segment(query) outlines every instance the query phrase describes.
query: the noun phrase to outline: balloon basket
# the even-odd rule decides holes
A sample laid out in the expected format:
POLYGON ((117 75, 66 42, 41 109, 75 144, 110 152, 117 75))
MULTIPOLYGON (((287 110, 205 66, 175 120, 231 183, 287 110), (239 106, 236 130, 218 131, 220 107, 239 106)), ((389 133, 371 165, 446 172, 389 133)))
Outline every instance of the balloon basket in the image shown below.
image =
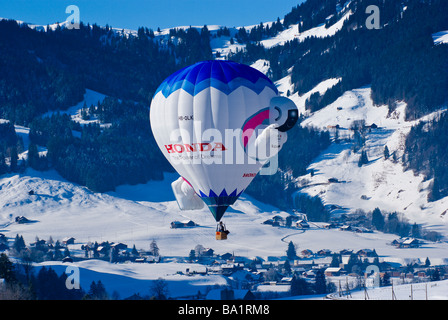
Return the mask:
POLYGON ((227 233, 218 231, 216 231, 216 240, 226 240, 227 238, 227 233))

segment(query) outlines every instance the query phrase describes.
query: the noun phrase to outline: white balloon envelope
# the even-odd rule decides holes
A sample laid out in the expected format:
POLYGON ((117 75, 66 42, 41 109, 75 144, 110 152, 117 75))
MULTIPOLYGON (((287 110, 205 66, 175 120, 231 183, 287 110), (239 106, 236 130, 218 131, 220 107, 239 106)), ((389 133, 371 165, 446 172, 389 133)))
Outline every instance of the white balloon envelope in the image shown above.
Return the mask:
MULTIPOLYGON (((183 179, 194 191, 194 195, 201 198, 208 207, 217 221, 221 219, 227 208, 235 202, 267 161, 277 154, 286 139, 286 131, 293 127, 298 117, 297 108, 291 100, 279 96, 276 86, 264 74, 249 66, 230 61, 215 60, 200 62, 180 70, 168 77, 158 88, 151 103, 150 112, 151 127, 156 141, 163 154, 183 179)), ((188 191, 177 183, 173 189, 188 195, 188 191)), ((197 203, 190 208, 198 208, 197 203)))

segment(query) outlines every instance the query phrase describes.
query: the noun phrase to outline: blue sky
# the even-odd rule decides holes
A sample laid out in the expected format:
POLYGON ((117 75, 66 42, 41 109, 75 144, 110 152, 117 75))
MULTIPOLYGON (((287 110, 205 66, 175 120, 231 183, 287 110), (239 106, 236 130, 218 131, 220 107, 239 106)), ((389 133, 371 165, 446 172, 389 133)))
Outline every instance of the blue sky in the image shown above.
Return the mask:
POLYGON ((19 20, 36 24, 48 24, 65 21, 69 15, 64 12, 68 5, 77 5, 80 11, 80 18, 82 22, 96 23, 103 26, 107 24, 113 27, 122 28, 136 29, 141 25, 152 29, 194 25, 224 25, 230 27, 256 24, 281 18, 293 8, 304 0, 160 0, 0 0, 0 17, 19 20))

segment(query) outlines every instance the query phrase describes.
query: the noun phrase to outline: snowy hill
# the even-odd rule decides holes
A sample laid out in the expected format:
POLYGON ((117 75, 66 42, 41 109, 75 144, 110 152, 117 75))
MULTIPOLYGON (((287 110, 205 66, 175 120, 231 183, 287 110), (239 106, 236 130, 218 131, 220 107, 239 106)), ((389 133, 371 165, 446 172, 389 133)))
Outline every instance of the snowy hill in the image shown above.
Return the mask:
MULTIPOLYGON (((167 174, 165 181, 133 186, 120 186, 117 191, 104 194, 91 193, 88 189, 65 181, 52 171, 41 173, 29 169, 25 174, 7 176, 0 179, 1 232, 12 240, 18 234, 23 236, 27 244, 34 242, 36 238, 61 240, 67 237, 75 237, 75 244, 68 246, 73 256, 84 256, 81 245, 96 241, 122 242, 131 247, 135 244, 136 248, 148 250, 151 241, 156 240, 165 263, 159 264, 112 264, 99 260, 88 260, 73 263, 81 270, 82 287, 87 288, 91 282, 100 280, 111 293, 115 290, 124 298, 136 292, 146 294, 151 281, 161 278, 166 280, 172 297, 195 294, 199 290, 205 291, 206 287, 226 284, 226 278, 220 275, 192 276, 182 275, 186 269, 199 270, 205 266, 178 262, 176 257, 184 257, 199 244, 214 250, 216 254, 231 253, 251 259, 258 256, 266 260, 270 257, 284 257, 290 240, 297 245, 297 250, 309 249, 315 252, 321 249, 328 249, 337 252, 344 249, 357 250, 374 247, 381 260, 404 265, 412 261, 423 261, 428 257, 433 265, 447 264, 448 243, 425 243, 422 247, 414 249, 398 249, 390 244, 397 236, 377 232, 362 234, 323 228, 323 224, 312 223, 309 230, 269 226, 261 223, 275 215, 285 216, 285 213, 244 196, 230 209, 224 220, 231 232, 227 241, 214 241, 215 222, 210 213, 205 210, 185 212, 179 210, 170 190, 170 182, 178 177, 167 174), (191 220, 200 225, 196 227, 183 229, 170 229, 170 222, 176 220, 191 220), (15 216, 24 216, 32 222, 20 225, 14 221, 15 216), (29 196, 31 189, 35 193, 29 196)), ((50 266, 60 274, 68 266, 60 262, 44 262, 35 266, 50 266)))
POLYGON ((309 231, 264 225, 264 221, 276 215, 287 215, 273 207, 256 201, 245 195, 229 210, 224 219, 231 233, 227 241, 214 241, 215 222, 208 210, 180 211, 172 195, 170 182, 177 178, 175 174, 167 175, 164 182, 152 182, 142 185, 118 187, 117 191, 104 194, 91 192, 87 188, 65 181, 53 171, 43 173, 28 169, 25 174, 7 176, 0 179, 0 197, 2 233, 13 239, 17 233, 24 236, 26 243, 34 242, 36 236, 43 239, 53 238, 61 240, 66 237, 76 237, 76 244, 98 241, 124 242, 131 246, 148 249, 150 241, 154 239, 158 242, 162 256, 187 256, 189 251, 199 244, 205 247, 212 247, 218 255, 229 252, 248 257, 285 256, 288 241, 296 242, 300 248, 315 250, 326 248, 333 250, 375 248, 379 254, 392 259, 400 259, 415 258, 424 259, 428 256, 432 260, 442 262, 446 257, 447 243, 432 244, 419 249, 409 250, 398 250, 389 243, 398 236, 376 232, 372 234, 360 234, 323 229, 321 224, 316 223, 309 231), (193 220, 199 227, 180 229, 170 229, 170 223, 176 220, 193 220), (13 221, 16 216, 24 216, 34 222, 29 224, 19 224, 13 221), (35 193, 29 196, 31 189, 35 193))
MULTIPOLYGON (((333 103, 311 115, 301 124, 305 126, 309 125, 321 128, 328 128, 333 135, 338 134, 340 142, 332 144, 329 149, 316 159, 310 167, 317 173, 312 177, 307 177, 309 187, 304 187, 303 191, 313 195, 319 195, 328 204, 336 204, 353 211, 359 208, 369 212, 376 207, 389 211, 396 211, 402 213, 410 220, 430 227, 444 234, 448 232, 448 220, 443 213, 447 208, 447 198, 434 202, 427 202, 429 180, 425 180, 422 175, 415 175, 411 170, 405 171, 400 161, 384 158, 384 149, 387 145, 391 155, 394 151, 396 159, 400 159, 403 152, 404 139, 411 127, 419 121, 404 121, 404 115, 405 103, 399 103, 396 109, 390 114, 387 106, 379 106, 373 105, 370 95, 370 88, 366 87, 346 92, 333 103), (368 153, 369 163, 361 167, 357 166, 361 151, 354 153, 351 149, 353 142, 353 132, 349 129, 354 120, 363 120, 367 126, 377 125, 369 129, 366 135, 366 144, 364 150, 368 153), (327 184, 329 178, 335 178, 343 183, 327 184), (345 142, 345 138, 352 138, 351 142, 345 142), (333 128, 336 124, 340 125, 339 129, 333 128)), ((444 110, 426 116, 423 120, 431 119, 444 110)))

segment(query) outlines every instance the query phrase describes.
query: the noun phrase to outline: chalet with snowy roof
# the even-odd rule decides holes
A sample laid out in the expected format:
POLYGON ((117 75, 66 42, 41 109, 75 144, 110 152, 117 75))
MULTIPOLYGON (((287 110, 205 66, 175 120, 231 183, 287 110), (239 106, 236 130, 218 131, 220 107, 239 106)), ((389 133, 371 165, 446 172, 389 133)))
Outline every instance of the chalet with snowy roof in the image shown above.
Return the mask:
POLYGON ((306 249, 301 251, 301 255, 304 257, 309 257, 313 255, 313 253, 310 249, 306 249))
POLYGON ((226 254, 221 255, 221 259, 226 260, 230 260, 231 258, 232 260, 233 254, 229 253, 224 253, 226 254))
POLYGON ((75 240, 75 238, 73 237, 67 237, 63 239, 62 242, 65 245, 74 244, 75 240))
POLYGON ((373 230, 363 227, 354 227, 353 230, 357 233, 373 233, 373 230))
POLYGON ((296 225, 298 228, 307 229, 310 227, 309 223, 305 220, 300 220, 296 222, 296 225))
POLYGON ((394 239, 396 240, 392 241, 392 245, 393 245, 399 248, 414 248, 419 247, 421 243, 420 242, 418 239, 412 238, 406 237, 408 238, 404 238, 394 239))
POLYGON ((69 256, 67 256, 63 258, 62 261, 64 263, 72 263, 73 261, 73 259, 69 256))
POLYGON ((324 272, 325 276, 337 276, 341 275, 342 269, 343 268, 337 267, 327 267, 324 272))
POLYGON ((15 218, 15 222, 19 224, 22 224, 31 223, 32 221, 23 216, 18 216, 15 218))
POLYGON ((332 251, 329 249, 322 249, 318 251, 317 254, 317 255, 322 256, 330 256, 332 255, 332 251))
POLYGON ((332 222, 330 223, 325 224, 322 226, 326 229, 328 229, 337 228, 338 226, 336 223, 332 222))
POLYGON ((35 248, 44 247, 46 245, 46 241, 42 239, 37 239, 35 242, 31 243, 30 244, 31 247, 37 247, 35 248))
POLYGON ((187 221, 175 221, 171 222, 171 228, 180 228, 193 227, 198 225, 194 222, 195 221, 190 220, 185 220, 187 221))
POLYGON ((368 249, 362 249, 357 252, 358 257, 359 256, 364 257, 374 257, 376 256, 376 252, 374 250, 368 249))
POLYGON ((123 250, 127 249, 128 246, 126 244, 122 243, 112 243, 111 246, 111 248, 114 248, 118 250, 123 250))
POLYGON ((406 248, 414 248, 419 246, 420 245, 420 241, 417 239, 413 238, 409 238, 405 240, 402 245, 406 248))

